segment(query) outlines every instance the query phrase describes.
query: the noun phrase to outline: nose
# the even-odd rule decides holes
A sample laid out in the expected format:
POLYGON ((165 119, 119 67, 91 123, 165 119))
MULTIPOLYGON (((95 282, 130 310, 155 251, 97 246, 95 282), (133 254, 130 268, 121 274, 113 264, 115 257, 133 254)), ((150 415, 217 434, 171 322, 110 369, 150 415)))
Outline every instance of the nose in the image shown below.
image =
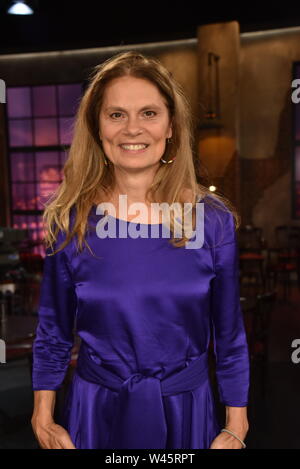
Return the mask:
POLYGON ((134 135, 138 135, 141 131, 141 124, 138 119, 138 117, 133 116, 129 116, 125 124, 125 129, 124 129, 127 134, 134 135))

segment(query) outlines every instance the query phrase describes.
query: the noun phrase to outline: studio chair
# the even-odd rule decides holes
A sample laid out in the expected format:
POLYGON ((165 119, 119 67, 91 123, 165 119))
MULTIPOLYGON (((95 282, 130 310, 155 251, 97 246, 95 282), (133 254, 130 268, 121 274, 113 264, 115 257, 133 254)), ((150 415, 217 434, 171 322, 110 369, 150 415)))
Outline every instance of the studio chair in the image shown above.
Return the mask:
POLYGON ((253 318, 251 328, 249 335, 249 352, 252 372, 257 372, 262 396, 264 399, 266 396, 266 386, 268 375, 269 353, 269 345, 270 331, 272 316, 277 296, 275 290, 257 295, 257 300, 252 312, 253 318))
POLYGON ((240 283, 241 293, 247 297, 250 293, 255 297, 258 293, 262 293, 265 289, 266 284, 265 279, 265 256, 263 252, 265 247, 262 230, 260 227, 255 227, 252 225, 246 225, 241 227, 238 231, 239 258, 240 276, 240 283))
POLYGON ((275 236, 276 244, 274 248, 269 248, 268 251, 266 271, 267 277, 268 288, 272 288, 277 289, 278 283, 278 279, 282 280, 283 292, 283 298, 285 302, 290 297, 291 281, 291 274, 296 274, 298 288, 300 291, 300 227, 297 226, 281 225, 276 227, 275 228, 275 236))

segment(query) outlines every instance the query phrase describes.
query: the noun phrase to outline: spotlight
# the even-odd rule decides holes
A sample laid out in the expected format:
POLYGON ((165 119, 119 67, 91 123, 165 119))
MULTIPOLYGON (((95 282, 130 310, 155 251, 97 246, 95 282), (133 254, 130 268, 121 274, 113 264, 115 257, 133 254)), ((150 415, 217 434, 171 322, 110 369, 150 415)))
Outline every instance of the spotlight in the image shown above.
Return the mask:
POLYGON ((8 14, 19 15, 30 15, 34 13, 34 12, 31 7, 30 7, 23 1, 14 1, 13 5, 10 7, 9 8, 7 11, 8 14))

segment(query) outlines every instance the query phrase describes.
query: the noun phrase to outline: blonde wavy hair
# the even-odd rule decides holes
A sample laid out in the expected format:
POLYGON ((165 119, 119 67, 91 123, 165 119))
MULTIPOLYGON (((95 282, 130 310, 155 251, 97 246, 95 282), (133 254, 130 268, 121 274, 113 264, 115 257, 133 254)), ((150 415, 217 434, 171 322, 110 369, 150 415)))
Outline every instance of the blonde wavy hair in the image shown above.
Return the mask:
MULTIPOLYGON (((187 202, 192 203, 193 223, 195 219, 194 210, 197 201, 209 193, 211 201, 222 201, 225 209, 233 212, 236 229, 239 225, 239 216, 230 201, 222 195, 210 192, 208 188, 197 182, 193 157, 194 133, 190 104, 182 88, 172 75, 156 58, 143 55, 139 52, 133 50, 117 54, 93 68, 88 79, 88 85, 79 103, 73 126, 73 138, 63 170, 63 178, 62 182, 46 203, 42 218, 46 233, 44 240, 46 248, 54 244, 60 231, 67 233, 64 242, 52 254, 62 249, 76 236, 78 240, 77 249, 82 250, 84 242, 91 251, 85 237, 88 221, 88 215, 93 205, 107 199, 112 192, 115 182, 112 164, 104 165, 105 157, 99 135, 99 117, 106 85, 113 79, 128 76, 145 79, 154 84, 165 99, 172 124, 172 140, 162 156, 167 160, 171 157, 175 158, 172 164, 161 164, 156 172, 152 185, 147 189, 146 198, 147 202, 167 203, 178 207, 187 202), (75 207, 76 216, 71 227, 70 223, 70 210, 75 207)), ((170 242, 176 247, 183 247, 188 239, 184 234, 182 238, 171 237, 170 242)), ((175 226, 178 222, 173 212, 170 221, 170 231, 173 235, 175 226)))

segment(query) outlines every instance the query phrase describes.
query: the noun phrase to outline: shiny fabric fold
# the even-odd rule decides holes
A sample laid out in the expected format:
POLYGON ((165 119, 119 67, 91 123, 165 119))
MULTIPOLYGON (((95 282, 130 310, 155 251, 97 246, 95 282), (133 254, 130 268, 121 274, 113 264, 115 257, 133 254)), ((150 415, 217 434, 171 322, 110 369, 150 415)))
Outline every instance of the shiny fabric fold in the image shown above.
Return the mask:
MULTIPOLYGON (((167 427, 163 401, 162 397, 191 391, 202 385, 209 380, 208 369, 208 356, 207 352, 202 353, 198 358, 192 361, 189 365, 173 375, 163 379, 151 376, 146 376, 141 373, 135 373, 123 380, 118 376, 92 360, 84 343, 82 343, 80 349, 77 363, 76 372, 83 379, 108 388, 113 391, 118 392, 117 406, 114 412, 111 436, 108 448, 123 449, 138 449, 145 448, 152 449, 165 448, 167 439, 167 427)), ((185 421, 184 444, 188 444, 190 415, 185 415, 185 421)), ((186 408, 187 400, 184 398, 185 408, 185 414, 187 414, 186 408)))

